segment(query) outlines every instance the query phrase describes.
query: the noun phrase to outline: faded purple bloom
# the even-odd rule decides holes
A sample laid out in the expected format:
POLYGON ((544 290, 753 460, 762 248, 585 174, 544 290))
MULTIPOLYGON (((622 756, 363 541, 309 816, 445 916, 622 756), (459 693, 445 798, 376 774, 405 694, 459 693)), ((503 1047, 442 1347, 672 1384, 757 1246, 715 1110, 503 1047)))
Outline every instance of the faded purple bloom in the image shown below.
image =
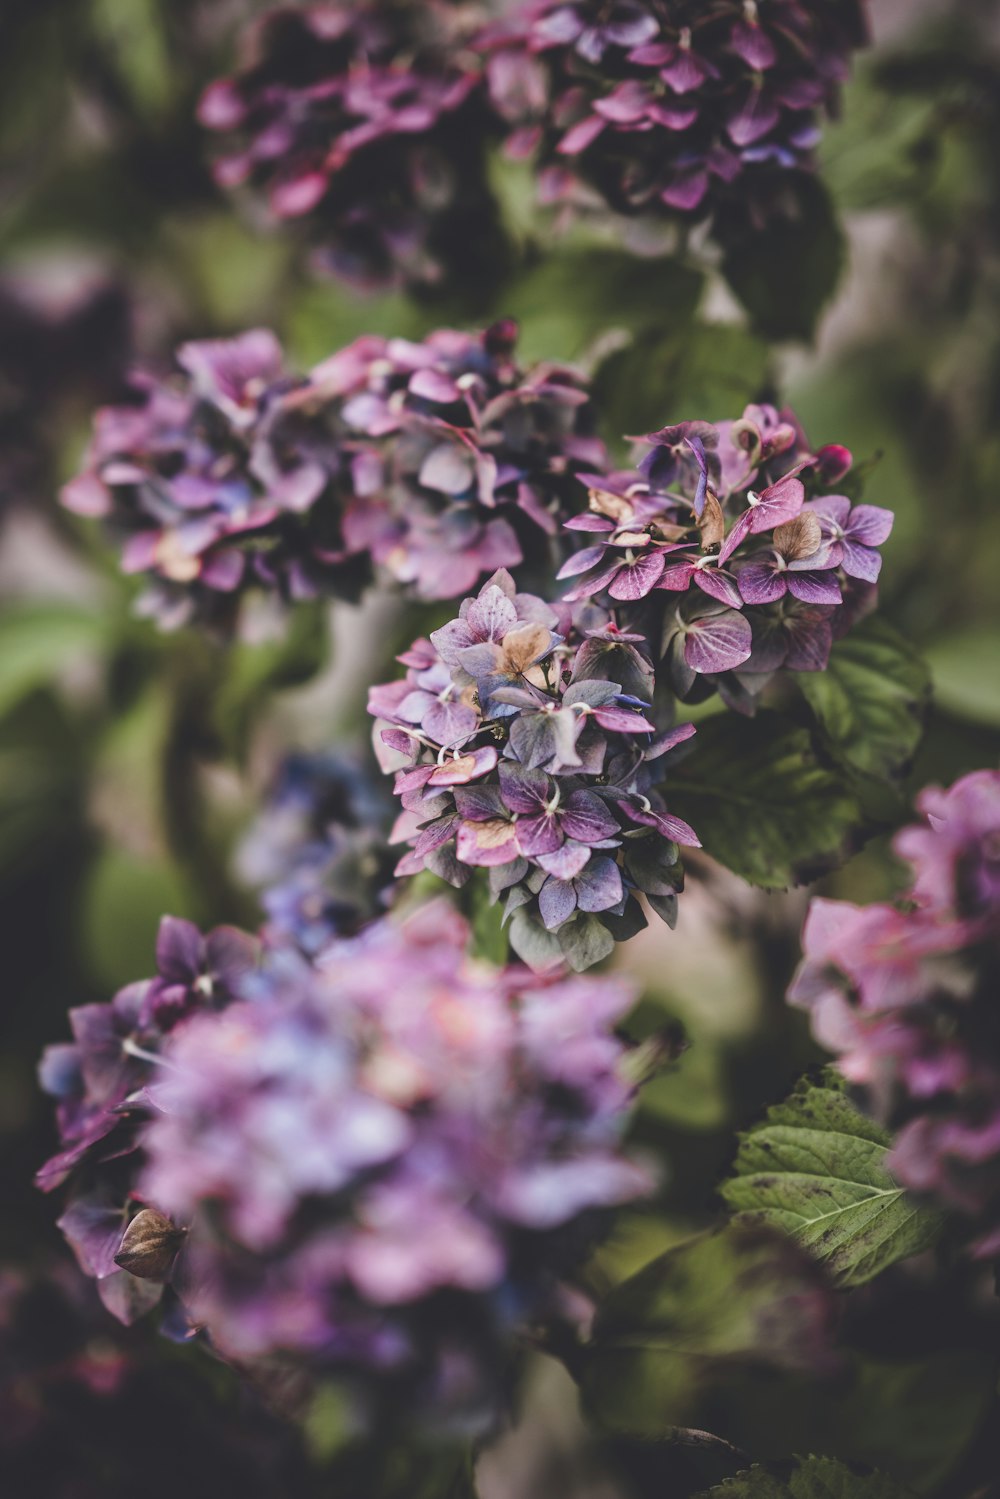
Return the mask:
POLYGON ((387 6, 363 2, 277 8, 253 23, 243 38, 243 67, 232 77, 214 82, 202 96, 198 117, 206 128, 226 133, 229 149, 214 162, 216 179, 224 188, 246 187, 263 197, 273 219, 303 221, 323 268, 363 286, 437 283, 476 256, 474 247, 497 239, 495 206, 486 184, 484 148, 495 127, 485 101, 479 59, 467 46, 469 24, 460 7, 423 0, 387 6))
POLYGON ((260 890, 260 900, 268 918, 265 933, 268 939, 292 943, 313 954, 336 935, 348 934, 389 905, 393 862, 384 845, 392 811, 387 798, 361 765, 346 756, 296 753, 284 760, 266 802, 237 849, 236 870, 241 879, 260 890))
MULTIPOLYGON (((459 886, 475 868, 489 869, 493 898, 502 898, 508 918, 520 912, 513 938, 528 962, 552 960, 549 948, 529 955, 524 925, 537 922, 560 935, 558 948, 575 967, 595 962, 603 939, 584 941, 593 928, 570 918, 627 917, 623 932, 645 922, 635 897, 658 860, 628 857, 638 841, 656 844, 677 871, 676 843, 698 845, 695 833, 682 820, 671 817, 655 789, 654 762, 694 732, 690 726, 658 734, 647 712, 655 683, 644 637, 620 631, 607 613, 591 607, 559 616, 540 599, 516 592, 511 578, 501 571, 461 607, 460 615, 399 658, 408 669, 405 679, 371 689, 368 709, 376 717, 375 746, 384 770, 393 771, 402 809, 392 839, 411 845, 396 871, 403 876, 427 868, 459 886)), ((693 650, 710 650, 710 623, 689 621, 693 650)), ((747 637, 742 655, 730 645, 726 662, 749 653, 750 627, 736 611, 726 609, 747 637)))
POLYGON ((812 168, 821 117, 833 110, 854 49, 868 38, 863 0, 769 0, 763 5, 732 0, 707 5, 691 0, 623 0, 610 6, 594 0, 523 0, 510 15, 488 28, 480 43, 489 55, 488 76, 492 101, 509 126, 509 154, 535 158, 542 200, 584 210, 607 206, 618 214, 717 220, 736 213, 759 223, 775 212, 788 178, 812 168))
POLYGON ((123 1231, 137 1202, 176 1226, 180 1253, 164 1273, 191 1322, 203 1330, 218 1353, 241 1364, 274 1359, 301 1378, 363 1376, 352 1395, 375 1416, 379 1399, 396 1397, 426 1420, 492 1418, 505 1342, 518 1322, 553 1311, 553 1279, 582 1223, 651 1189, 650 1175, 620 1149, 632 1093, 622 1044, 610 1031, 634 1000, 628 986, 606 979, 532 978, 524 968, 495 970, 466 956, 469 930, 449 905, 439 903, 417 909, 403 924, 382 919, 352 939, 336 939, 310 964, 291 950, 275 949, 224 1008, 190 1013, 177 1024, 147 1070, 145 1119, 130 1166, 131 1198, 115 1199, 121 1165, 104 1157, 92 1167, 97 1184, 86 1198, 78 1194, 61 1222, 86 1272, 104 1282, 116 1275, 154 1301, 162 1287, 115 1268, 123 1231), (459 1353, 469 1376, 451 1391, 446 1371, 459 1353), (455 1316, 427 1315, 428 1299, 453 1298, 455 1316))
POLYGON ((605 600, 622 605, 623 623, 661 646, 675 695, 700 698, 717 687, 730 707, 749 714, 776 670, 825 669, 832 645, 874 602, 874 588, 862 580, 878 572, 872 547, 891 530, 891 513, 871 506, 850 507, 841 497, 816 494, 832 477, 841 478, 853 460, 844 447, 812 451, 794 413, 754 404, 737 421, 680 423, 650 434, 636 473, 581 473, 577 478, 589 488, 589 510, 566 521, 566 531, 584 534, 587 544, 568 558, 558 575, 567 581, 566 603, 605 600))
POLYGON ((63 502, 78 513, 106 518, 122 549, 122 568, 151 580, 140 606, 170 626, 198 616, 220 624, 230 623, 244 590, 275 590, 291 601, 326 593, 356 599, 375 567, 427 599, 459 597, 495 568, 547 559, 551 538, 578 503, 574 473, 604 463, 584 383, 576 372, 550 364, 523 372, 512 359, 517 327, 505 320, 479 336, 439 329, 421 343, 365 336, 325 360, 303 379, 287 374, 274 335, 257 329, 232 340, 183 345, 177 356, 183 378, 159 382, 137 375, 134 404, 98 411, 86 469, 63 490, 63 502))
POLYGON ((995 1023, 995 1001, 1000 972, 1000 773, 982 770, 966 776, 947 790, 928 788, 917 800, 927 821, 897 834, 895 851, 912 864, 916 875, 902 908, 818 900, 812 903, 803 936, 804 958, 789 993, 789 1002, 809 1010, 816 1038, 837 1055, 839 1068, 856 1085, 871 1110, 897 1131, 890 1164, 903 1184, 967 1219, 974 1253, 994 1257, 1000 1248, 1000 1062, 995 1023))

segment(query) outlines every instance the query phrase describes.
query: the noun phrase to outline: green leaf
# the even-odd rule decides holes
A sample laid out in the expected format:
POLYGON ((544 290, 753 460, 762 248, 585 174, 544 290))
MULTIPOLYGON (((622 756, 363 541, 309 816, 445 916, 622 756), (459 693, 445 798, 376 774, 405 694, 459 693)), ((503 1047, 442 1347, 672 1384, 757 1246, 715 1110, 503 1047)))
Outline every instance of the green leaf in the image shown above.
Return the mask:
POLYGON ((930 674, 921 656, 893 626, 880 617, 865 619, 846 637, 834 645, 826 671, 797 673, 795 679, 818 723, 824 740, 838 761, 869 776, 894 777, 906 772, 920 743, 930 700, 930 674))
POLYGON ((841 776, 820 764, 807 730, 793 726, 773 712, 762 712, 753 720, 740 720, 728 714, 711 718, 700 724, 694 752, 673 774, 666 788, 671 812, 691 822, 708 853, 751 884, 774 889, 807 882, 841 863, 853 849, 864 822, 860 807, 841 776))
POLYGON ((0 617, 0 714, 6 713, 31 691, 59 681, 69 673, 82 657, 98 652, 107 640, 108 615, 68 604, 41 604, 34 602, 8 608, 0 617))
POLYGON ((809 1457, 798 1460, 793 1471, 785 1477, 778 1477, 764 1468, 756 1466, 698 1495, 694 1499, 905 1499, 908 1491, 884 1474, 876 1472, 862 1478, 840 1462, 826 1457, 809 1457))
POLYGON ((541 922, 530 916, 525 909, 517 909, 511 918, 509 928, 510 943, 513 950, 522 961, 535 972, 540 972, 562 963, 563 955, 558 937, 546 929, 541 922))
POLYGON ((287 631, 280 639, 260 645, 239 644, 232 649, 227 661, 227 672, 216 702, 215 713, 216 722, 227 748, 238 758, 245 752, 253 719, 271 692, 307 682, 322 668, 329 654, 329 630, 327 609, 320 600, 309 603, 298 603, 288 616, 287 631))
POLYGON ((992 728, 1000 728, 1000 675, 997 671, 997 634, 995 626, 985 623, 945 636, 929 648, 927 657, 932 676, 935 701, 942 709, 960 718, 992 728))
POLYGON ((567 962, 575 972, 582 972, 610 955, 615 946, 615 939, 597 916, 578 913, 560 927, 556 934, 560 948, 567 962))
POLYGON ((788 1238, 765 1227, 731 1224, 719 1232, 699 1236, 668 1251, 618 1286, 599 1307, 591 1342, 581 1351, 576 1372, 589 1413, 605 1427, 635 1435, 665 1437, 675 1428, 705 1426, 705 1406, 733 1376, 749 1369, 806 1369, 823 1356, 829 1297, 817 1268, 788 1238))
POLYGON ((770 1109, 765 1120, 741 1136, 732 1175, 719 1190, 740 1223, 765 1222, 784 1230, 823 1264, 835 1282, 845 1287, 863 1284, 894 1263, 926 1249, 940 1231, 940 1217, 915 1206, 884 1166, 892 1137, 854 1108, 831 1073, 825 1087, 803 1079, 786 1101, 770 1109))
POLYGON ((733 325, 692 323, 642 330, 628 347, 615 351, 599 365, 593 385, 605 435, 613 444, 625 433, 647 432, 670 422, 696 418, 722 420, 738 416, 749 402, 758 398, 766 383, 770 355, 767 345, 747 330, 733 325))
POLYGON ((800 175, 787 216, 772 218, 764 232, 749 230, 732 241, 723 257, 723 274, 749 313, 755 331, 768 339, 812 339, 819 315, 835 290, 845 262, 845 239, 826 189, 817 177, 800 175))
POLYGON ((673 328, 690 320, 701 294, 704 279, 698 271, 667 259, 640 259, 625 252, 602 248, 569 250, 546 258, 505 289, 503 311, 520 323, 519 357, 524 361, 578 358, 600 337, 617 328, 633 333, 654 326, 673 328))

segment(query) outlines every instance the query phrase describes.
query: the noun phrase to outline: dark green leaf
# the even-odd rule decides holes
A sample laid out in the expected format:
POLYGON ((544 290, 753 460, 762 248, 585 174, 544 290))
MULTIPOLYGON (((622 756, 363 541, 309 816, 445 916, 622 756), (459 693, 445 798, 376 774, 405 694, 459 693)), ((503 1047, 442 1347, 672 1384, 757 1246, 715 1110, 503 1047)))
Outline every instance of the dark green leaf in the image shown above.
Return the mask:
POLYGON ((699 1236, 668 1251, 618 1286, 599 1307, 592 1340, 583 1351, 577 1371, 588 1410, 604 1426, 619 1431, 664 1438, 676 1427, 705 1426, 705 1406, 733 1375, 751 1368, 804 1369, 823 1359, 829 1299, 817 1267, 785 1236, 766 1228, 732 1224, 720 1232, 699 1236))
POLYGON ((930 677, 922 657, 894 627, 880 617, 866 619, 833 647, 827 671, 798 673, 795 680, 817 720, 824 740, 839 761, 867 775, 890 778, 906 771, 918 747, 930 699, 930 677))
POLYGON ((906 1499, 907 1491, 886 1475, 876 1472, 862 1478, 840 1462, 824 1457, 809 1457, 798 1460, 793 1471, 785 1477, 777 1477, 766 1469, 756 1466, 710 1489, 695 1499, 906 1499))
POLYGON ((727 715, 710 718, 700 725, 695 752, 674 773, 668 785, 671 812, 684 818, 695 828, 707 852, 751 884, 774 888, 804 883, 844 861, 863 824, 861 809, 840 775, 820 765, 807 730, 794 727, 774 713, 764 712, 749 721, 727 715))
POLYGON ((804 1080, 784 1103, 770 1109, 765 1120, 742 1136, 732 1175, 723 1185, 720 1192, 740 1223, 765 1222, 785 1230, 825 1266, 835 1281, 843 1286, 861 1285, 897 1261, 922 1251, 933 1242, 941 1226, 938 1216, 915 1206, 887 1171, 885 1161, 891 1142, 889 1135, 855 1109, 831 1075, 827 1087, 804 1080))
POLYGON ((608 956, 614 949, 615 939, 597 916, 578 913, 558 929, 557 935, 559 946, 565 959, 576 972, 582 972, 608 956))
POLYGON ((834 292, 845 262, 845 241, 827 191, 818 178, 801 175, 784 214, 772 216, 764 232, 752 230, 740 234, 730 243, 723 260, 723 274, 749 313, 755 331, 770 339, 811 339, 820 313, 834 292))

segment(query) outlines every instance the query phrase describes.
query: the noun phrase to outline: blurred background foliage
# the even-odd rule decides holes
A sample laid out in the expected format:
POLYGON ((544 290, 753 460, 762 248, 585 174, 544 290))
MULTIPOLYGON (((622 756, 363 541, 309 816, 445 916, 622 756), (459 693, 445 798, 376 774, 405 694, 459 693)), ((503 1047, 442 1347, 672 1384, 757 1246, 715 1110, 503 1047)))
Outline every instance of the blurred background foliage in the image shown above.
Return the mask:
MULTIPOLYGON (((873 0, 876 47, 863 58, 822 148, 823 180, 798 235, 738 264, 631 258, 610 237, 576 229, 554 254, 523 172, 495 163, 495 182, 514 249, 509 277, 450 301, 361 296, 312 278, 292 239, 237 214, 212 183, 193 107, 203 85, 225 69, 249 0, 6 0, 0 16, 0 880, 6 997, 0 1017, 0 1261, 22 1265, 65 1253, 31 1175, 52 1141, 48 1106, 36 1091, 33 1068, 42 1045, 65 1034, 65 1012, 149 971, 157 918, 166 910, 205 922, 260 919, 252 896, 233 879, 230 851, 285 748, 364 740, 364 686, 390 676, 392 648, 414 633, 394 600, 251 616, 244 640, 229 649, 190 632, 165 637, 130 614, 131 589, 92 527, 59 511, 56 491, 77 464, 94 404, 115 399, 133 359, 165 365, 176 341, 270 324, 303 368, 365 330, 415 336, 436 325, 517 316, 524 358, 572 358, 592 367, 608 439, 624 455, 623 436, 687 417, 735 417, 749 399, 781 397, 798 411, 813 443, 840 442, 873 463, 865 497, 897 512, 881 585, 881 612, 929 662, 935 691, 926 734, 887 822, 904 821, 914 789, 996 762, 1000 748, 1000 671, 997 664, 1000 540, 1000 52, 994 8, 944 0, 919 5, 873 0)), ((603 1289, 722 1213, 715 1190, 733 1155, 733 1132, 755 1119, 816 1056, 802 1018, 784 1006, 806 895, 762 895, 706 861, 693 860, 677 933, 656 926, 621 948, 618 961, 641 979, 645 996, 630 1026, 637 1035, 676 1020, 690 1043, 673 1069, 646 1090, 635 1134, 669 1166, 654 1209, 628 1216, 588 1270, 590 1287, 603 1289)), ((761 1401, 754 1420, 788 1420, 790 1451, 818 1446, 864 1462, 905 1432, 913 1460, 900 1476, 919 1491, 960 1492, 990 1393, 963 1293, 889 1275, 879 1294, 853 1302, 855 1356, 881 1368, 893 1309, 915 1312, 910 1364, 869 1379, 875 1411, 836 1411, 818 1433, 787 1394, 761 1401)), ((616 1495, 685 1474, 687 1458, 620 1437, 587 1447, 566 1376, 543 1358, 529 1375, 526 1425, 482 1460, 484 1499, 616 1495)), ((894 893, 897 876, 885 833, 822 882, 824 891, 860 901, 894 893)))

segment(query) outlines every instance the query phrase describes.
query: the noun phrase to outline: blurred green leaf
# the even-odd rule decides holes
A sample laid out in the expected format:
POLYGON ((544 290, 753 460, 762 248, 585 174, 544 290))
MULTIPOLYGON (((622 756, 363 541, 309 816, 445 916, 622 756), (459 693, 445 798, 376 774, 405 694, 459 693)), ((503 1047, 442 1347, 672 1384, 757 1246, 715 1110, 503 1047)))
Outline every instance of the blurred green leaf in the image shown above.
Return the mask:
POLYGON ((718 1232, 700 1236, 672 1248, 619 1285, 599 1306, 591 1341, 581 1350, 576 1371, 587 1410, 605 1428, 646 1436, 668 1437, 674 1428, 706 1425, 706 1407, 734 1373, 749 1368, 807 1368, 820 1355, 827 1312, 826 1293, 814 1264, 783 1235, 764 1228, 732 1224, 718 1232))
POLYGON ((723 255, 723 274, 748 312, 755 332, 772 339, 812 339, 820 313, 835 292, 845 262, 846 242, 828 194, 820 179, 802 175, 797 182, 792 213, 769 221, 766 231, 742 233, 723 255))
POLYGON ((570 250, 546 258, 505 289, 502 311, 520 323, 519 357, 526 363, 536 360, 571 360, 580 358, 597 339, 616 329, 635 334, 653 327, 670 330, 690 322, 702 292, 703 278, 698 271, 668 259, 641 259, 622 251, 600 248, 570 250))
POLYGON ((1000 671, 998 667, 998 627, 984 625, 946 635, 928 648, 927 657, 933 682, 935 700, 940 707, 958 717, 994 728, 1000 727, 1000 671))
POLYGON ((693 753, 672 775, 669 785, 670 810, 692 824, 708 853, 751 884, 775 888, 804 883, 842 862, 862 824, 860 808, 841 777, 819 763, 807 730, 793 727, 774 712, 763 712, 748 721, 728 714, 706 720, 699 728, 693 753))
POLYGON ((824 741, 838 760, 868 776, 895 777, 907 770, 920 743, 930 701, 930 674, 921 656, 894 627, 878 616, 866 619, 834 645, 826 671, 797 673, 795 681, 817 719, 824 741))
POLYGON ((668 1123, 687 1130, 710 1130, 719 1128, 727 1120, 729 1101, 725 1070, 721 1048, 708 1036, 694 1039, 692 1045, 660 1075, 644 1085, 640 1094, 639 1104, 641 1111, 664 1123, 668 1123))
POLYGON ((94 864, 83 893, 81 916, 82 941, 89 972, 95 982, 111 993, 127 983, 152 974, 155 968, 155 939, 160 920, 164 914, 191 917, 194 913, 183 881, 171 862, 153 855, 145 859, 123 849, 107 848, 94 864))
POLYGON ((719 1190, 740 1223, 765 1222, 784 1230, 823 1264, 835 1282, 844 1286, 861 1285, 897 1261, 925 1250, 939 1234, 941 1218, 915 1205, 886 1169, 885 1161, 892 1142, 888 1133, 858 1112, 845 1096, 842 1082, 830 1072, 822 1086, 803 1079, 786 1101, 769 1109, 765 1120, 741 1136, 732 1174, 719 1190))
POLYGON ((304 684, 320 671, 328 658, 330 645, 327 606, 322 600, 298 604, 288 612, 286 629, 279 639, 258 645, 238 644, 231 649, 226 661, 226 673, 216 699, 214 715, 217 728, 228 751, 239 761, 247 750, 251 723, 274 691, 304 684))
POLYGON ((0 716, 31 691, 66 678, 82 658, 99 651, 107 639, 110 625, 107 613, 68 604, 46 604, 33 602, 11 607, 0 614, 0 716))
POLYGON ((838 1461, 823 1457, 809 1457, 798 1460, 793 1471, 785 1477, 779 1477, 760 1467, 755 1467, 715 1486, 694 1499, 906 1499, 907 1491, 886 1475, 878 1472, 862 1477, 838 1461))

